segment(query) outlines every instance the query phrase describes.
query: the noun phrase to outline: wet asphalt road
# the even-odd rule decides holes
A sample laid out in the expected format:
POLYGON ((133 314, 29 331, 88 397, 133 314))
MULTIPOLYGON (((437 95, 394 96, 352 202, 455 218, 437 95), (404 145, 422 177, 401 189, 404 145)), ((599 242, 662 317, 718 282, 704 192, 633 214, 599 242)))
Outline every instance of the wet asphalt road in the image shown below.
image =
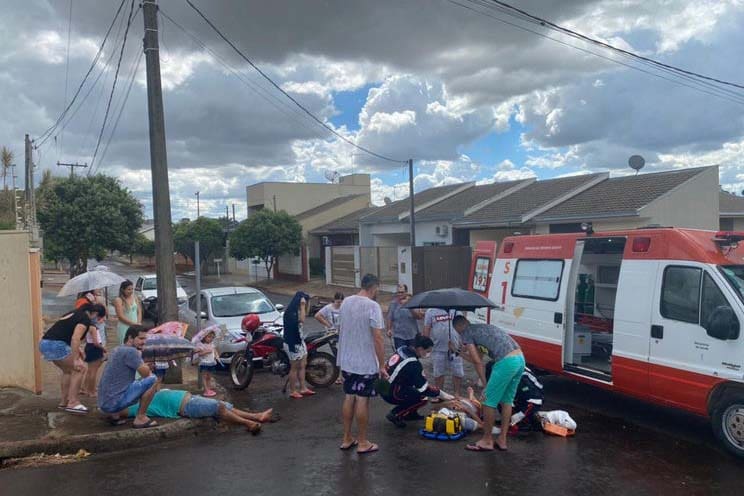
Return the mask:
MULTIPOLYGON (((577 436, 567 439, 533 433, 511 440, 509 453, 470 453, 463 450, 467 441, 439 442, 419 438, 414 424, 401 431, 383 419, 388 407, 380 399, 373 401, 370 437, 382 447, 380 452, 363 456, 338 450, 341 432, 340 407, 343 396, 338 385, 320 392, 316 397, 290 401, 281 394, 282 378, 258 371, 250 388, 233 396, 236 406, 259 410, 271 406, 283 417, 278 424, 268 425, 257 439, 238 430, 172 442, 121 453, 96 455, 78 464, 0 471, 0 495, 42 495, 53 491, 54 496, 98 494, 127 495, 255 494, 259 495, 290 494, 392 495, 407 494, 629 494, 743 494, 744 462, 731 457, 718 446, 704 419, 629 399, 560 378, 544 378, 547 407, 567 409, 578 424, 577 436)), ((278 303, 286 303, 287 297, 268 295, 278 303)), ((307 325, 318 325, 310 318, 307 325)))

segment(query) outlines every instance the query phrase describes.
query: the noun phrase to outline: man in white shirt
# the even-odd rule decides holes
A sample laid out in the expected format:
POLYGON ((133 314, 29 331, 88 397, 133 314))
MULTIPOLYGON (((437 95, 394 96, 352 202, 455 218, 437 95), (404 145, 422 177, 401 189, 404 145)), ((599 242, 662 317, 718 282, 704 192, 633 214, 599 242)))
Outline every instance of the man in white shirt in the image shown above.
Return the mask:
POLYGON ((347 450, 355 446, 358 454, 371 453, 379 449, 378 445, 369 441, 367 437, 370 398, 376 396, 375 383, 380 376, 387 378, 384 354, 384 321, 382 311, 376 300, 379 284, 378 277, 368 273, 361 280, 362 289, 358 294, 345 299, 341 306, 339 317, 340 326, 337 363, 343 374, 345 397, 343 407, 344 434, 340 449, 347 450), (353 438, 351 430, 354 419, 357 423, 357 439, 353 438))

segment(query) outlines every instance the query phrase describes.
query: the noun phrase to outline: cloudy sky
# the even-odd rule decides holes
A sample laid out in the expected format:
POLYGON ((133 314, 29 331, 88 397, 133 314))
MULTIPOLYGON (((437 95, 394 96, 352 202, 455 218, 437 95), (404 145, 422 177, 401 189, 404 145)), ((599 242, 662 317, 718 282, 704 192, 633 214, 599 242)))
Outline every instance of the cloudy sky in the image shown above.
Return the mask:
MULTIPOLYGON (((744 91, 731 87, 725 91, 675 77, 469 0, 293 0, 194 0, 219 28, 287 92, 347 138, 388 157, 416 160, 416 190, 457 181, 489 181, 531 177, 546 178, 603 170, 625 175, 629 155, 642 154, 647 160, 645 172, 719 163, 723 187, 736 192, 744 190, 744 111, 744 91), (613 62, 640 66, 646 73, 613 62)), ((161 16, 160 40, 173 217, 195 216, 195 192, 200 190, 202 210, 217 216, 235 202, 239 218, 245 215, 245 186, 260 181, 324 181, 325 171, 373 173, 373 200, 404 198, 407 193, 407 174, 401 166, 364 155, 314 123, 230 50, 183 0, 160 0, 162 11, 185 30, 161 16)), ((12 148, 21 166, 24 132, 38 139, 57 120, 83 79, 121 0, 4 0, 0 31, 0 143, 12 148)), ((566 0, 559 2, 513 0, 514 6, 624 49, 717 78, 744 84, 741 48, 744 44, 744 0, 566 0)), ((93 170, 116 176, 150 209, 151 190, 144 62, 142 55, 143 20, 136 3, 134 19, 123 54, 116 90, 93 170)), ((40 168, 66 174, 55 162, 92 162, 114 77, 131 1, 127 0, 104 51, 68 115, 34 155, 40 168)))

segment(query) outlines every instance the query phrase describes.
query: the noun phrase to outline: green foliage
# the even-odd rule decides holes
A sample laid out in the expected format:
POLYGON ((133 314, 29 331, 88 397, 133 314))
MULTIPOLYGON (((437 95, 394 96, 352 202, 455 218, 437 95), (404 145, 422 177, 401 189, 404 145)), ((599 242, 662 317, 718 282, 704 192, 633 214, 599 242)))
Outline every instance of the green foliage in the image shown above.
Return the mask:
POLYGON ((284 211, 274 212, 264 209, 254 214, 240 223, 230 236, 230 247, 231 255, 237 259, 242 260, 253 257, 259 257, 263 262, 267 272, 267 277, 270 277, 271 271, 279 256, 289 254, 295 254, 300 250, 302 234, 302 227, 297 221, 284 211))
POLYGON ((223 249, 225 242, 225 237, 222 223, 215 219, 204 217, 200 217, 193 221, 182 221, 174 225, 173 230, 174 242, 175 250, 179 253, 191 260, 195 262, 194 245, 196 240, 200 240, 200 258, 202 262, 205 262, 212 256, 219 253, 223 249))
POLYGON ((44 252, 47 259, 56 261, 68 259, 72 276, 86 271, 88 258, 102 259, 108 251, 117 250, 123 253, 129 253, 143 220, 142 207, 130 191, 120 185, 119 181, 112 177, 101 175, 89 177, 58 178, 48 175, 43 178, 38 190, 37 217, 44 234, 44 252))
POLYGON ((15 229, 15 215, 13 199, 13 191, 9 190, 5 191, 0 189, 0 230, 11 230, 15 229))
POLYGON ((8 178, 11 174, 11 166, 13 162, 14 156, 13 152, 3 145, 0 151, 0 172, 2 176, 3 184, 3 189, 7 191, 8 185, 7 186, 8 178))
POLYGON ((139 232, 135 237, 134 244, 133 242, 131 253, 137 255, 144 256, 150 258, 154 257, 155 253, 155 243, 139 232))

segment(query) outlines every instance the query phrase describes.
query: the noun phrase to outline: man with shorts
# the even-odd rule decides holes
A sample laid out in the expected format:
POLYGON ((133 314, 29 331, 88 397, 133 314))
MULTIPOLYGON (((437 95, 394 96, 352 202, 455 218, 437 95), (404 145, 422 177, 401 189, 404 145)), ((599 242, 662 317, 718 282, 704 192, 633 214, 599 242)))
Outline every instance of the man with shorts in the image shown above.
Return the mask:
POLYGON ((122 345, 115 348, 110 354, 108 362, 100 380, 98 398, 98 406, 101 411, 106 414, 113 425, 122 425, 127 415, 127 407, 139 402, 139 407, 133 423, 133 428, 146 428, 158 425, 156 421, 150 419, 146 414, 147 409, 157 389, 156 382, 156 377, 142 360, 141 351, 146 339, 148 328, 144 326, 137 325, 128 327, 122 345), (140 373, 141 379, 135 380, 135 373, 140 373))
POLYGON ((345 394, 343 409, 344 434, 340 449, 347 450, 355 446, 359 454, 375 452, 379 449, 378 445, 369 441, 367 437, 367 431, 369 412, 369 399, 376 395, 375 383, 379 376, 388 377, 385 366, 384 349, 384 323, 382 311, 376 300, 379 284, 377 277, 368 273, 362 279, 360 292, 356 295, 346 298, 341 306, 339 317, 340 330, 339 335, 337 364, 341 369, 344 380, 343 386, 345 394), (355 418, 358 430, 356 440, 352 436, 352 425, 355 418))
POLYGON ((512 412, 512 406, 522 374, 525 368, 525 360, 519 345, 503 330, 495 326, 486 324, 472 324, 463 316, 456 316, 453 321, 454 328, 461 337, 465 348, 462 356, 474 364, 480 379, 486 386, 484 391, 485 397, 483 404, 483 436, 477 443, 467 445, 466 449, 473 451, 494 451, 494 446, 503 451, 507 451, 507 435, 510 427, 512 412), (493 368, 488 380, 478 347, 484 347, 493 360, 493 368), (501 404, 501 430, 495 442, 492 435, 497 409, 501 404))
POLYGON ((451 319, 455 317, 455 312, 436 308, 430 308, 425 312, 423 335, 430 337, 435 342, 431 358, 432 362, 434 382, 439 389, 444 388, 445 377, 448 373, 452 376, 453 392, 456 397, 461 397, 462 380, 464 376, 463 359, 454 353, 461 346, 459 335, 451 328, 451 319))

